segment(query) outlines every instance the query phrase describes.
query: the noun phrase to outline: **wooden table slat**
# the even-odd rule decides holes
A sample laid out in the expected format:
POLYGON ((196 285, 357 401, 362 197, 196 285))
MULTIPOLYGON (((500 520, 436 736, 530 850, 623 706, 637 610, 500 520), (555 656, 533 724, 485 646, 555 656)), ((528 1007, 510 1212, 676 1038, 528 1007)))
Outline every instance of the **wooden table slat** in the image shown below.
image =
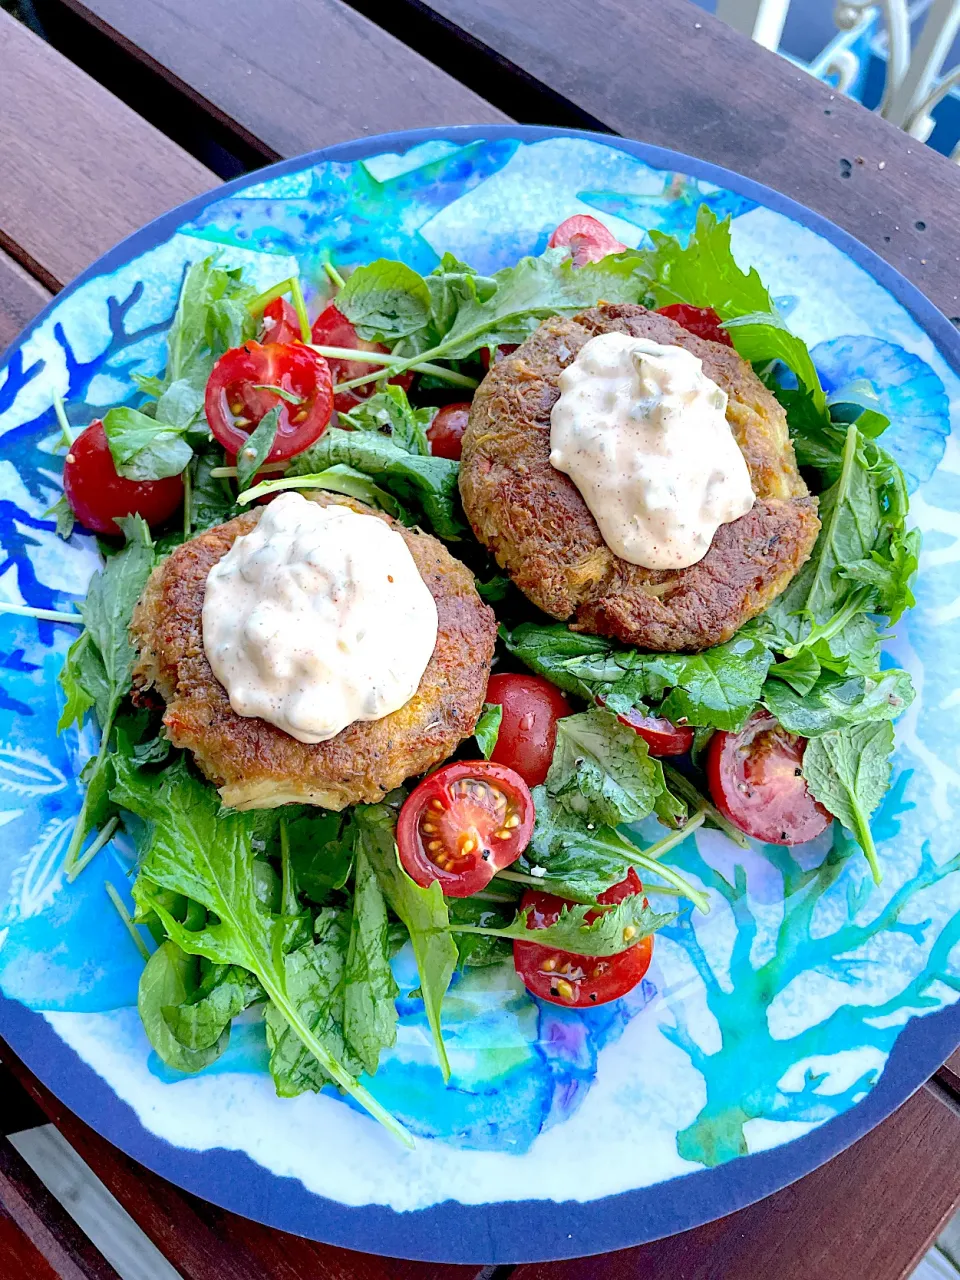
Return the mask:
POLYGON ((0 250, 0 354, 20 332, 50 300, 50 293, 15 261, 0 250))
MULTIPOLYGON (((431 1264, 375 1257, 321 1244, 272 1229, 219 1208, 177 1187, 134 1161, 98 1135, 71 1112, 28 1071, 7 1046, 0 1041, 3 1062, 15 1078, 185 1280, 479 1280, 483 1267, 431 1264)), ((3 1074, 0 1068, 0 1089, 3 1085, 3 1074)))
POLYGON ((0 1228, 0 1266, 6 1250, 17 1253, 23 1266, 32 1266, 31 1270, 22 1271, 10 1268, 1 1272, 5 1277, 46 1276, 46 1272, 10 1229, 14 1226, 25 1236, 53 1273, 63 1280, 119 1280, 118 1274, 93 1245, 18 1153, 6 1137, 0 1139, 0 1210, 6 1221, 0 1228))
POLYGON ((960 1115, 924 1088, 869 1134, 828 1163, 773 1196, 708 1225, 647 1245, 596 1258, 519 1266, 510 1280, 659 1280, 663 1277, 681 1277, 685 1280, 881 1280, 905 1280, 960 1202, 960 1187, 955 1172, 960 1166, 960 1115))
POLYGON ((163 74, 194 101, 208 105, 213 119, 230 124, 242 139, 259 145, 267 157, 289 156, 367 134, 438 125, 505 121, 507 117, 478 94, 458 83, 455 66, 435 66, 340 0, 286 0, 280 22, 272 0, 249 0, 229 8, 218 0, 140 0, 134 5, 125 0, 44 0, 40 10, 52 25, 60 3, 163 74))
MULTIPOLYGON (((685 0, 594 0, 590 7, 589 38, 571 38, 584 27, 581 0, 397 0, 388 7, 371 0, 354 0, 431 55, 469 66, 473 82, 489 81, 500 87, 494 100, 520 118, 546 123, 568 123, 549 115, 551 99, 615 132, 706 159, 759 181, 803 203, 860 239, 918 285, 950 318, 960 314, 960 168, 874 114, 749 40, 685 0)), ((86 0, 90 5, 122 4, 124 0, 86 0)), ((229 0, 211 0, 207 7, 227 9, 229 0)), ((258 55, 266 62, 273 54, 262 44, 258 55)))
POLYGON ((0 12, 0 224, 0 246, 50 289, 57 289, 124 237, 164 211, 218 183, 217 177, 6 13, 0 12))

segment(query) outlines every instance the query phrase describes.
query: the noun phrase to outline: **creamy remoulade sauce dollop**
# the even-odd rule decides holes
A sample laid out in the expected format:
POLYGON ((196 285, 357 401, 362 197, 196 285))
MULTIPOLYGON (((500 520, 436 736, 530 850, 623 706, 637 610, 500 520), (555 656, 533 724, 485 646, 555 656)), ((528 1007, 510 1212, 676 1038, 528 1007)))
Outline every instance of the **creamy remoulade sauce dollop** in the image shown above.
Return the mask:
POLYGON ((436 645, 438 626, 437 607, 402 536, 376 516, 360 514, 343 505, 320 506, 291 491, 274 498, 251 533, 239 537, 207 576, 202 618, 203 643, 208 660, 238 715, 263 718, 305 744, 327 741, 356 720, 376 720, 402 707, 415 693, 436 645))
POLYGON ((727 394, 702 372, 702 361, 684 348, 610 331, 588 340, 558 378, 561 394, 551 412, 551 464, 571 478, 594 517, 605 542, 622 560, 651 569, 679 569, 703 559, 719 526, 739 518, 751 509, 754 499, 748 468, 725 417, 727 394))

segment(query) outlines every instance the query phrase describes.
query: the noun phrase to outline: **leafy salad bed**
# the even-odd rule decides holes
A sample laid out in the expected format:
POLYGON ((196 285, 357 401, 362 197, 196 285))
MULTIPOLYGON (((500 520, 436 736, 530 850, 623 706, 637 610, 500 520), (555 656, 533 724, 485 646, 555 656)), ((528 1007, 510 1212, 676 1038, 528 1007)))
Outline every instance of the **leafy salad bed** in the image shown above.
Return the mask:
MULTIPOLYGON (((379 365, 348 385, 378 381, 378 389, 268 480, 258 480, 276 437, 278 410, 265 414, 238 461, 225 459, 204 418, 204 389, 217 357, 256 336, 265 306, 291 295, 305 338, 309 324, 296 280, 260 295, 211 258, 188 268, 171 328, 164 376, 137 378, 138 404, 109 410, 102 424, 117 473, 139 483, 182 475, 185 495, 180 527, 155 539, 139 516, 120 521, 126 545, 103 541, 104 563, 80 609, 83 627, 64 664, 61 731, 95 713, 102 747, 82 772, 87 791, 66 862, 72 879, 123 824, 137 844, 136 918, 156 939, 152 954, 131 921, 131 930, 146 959, 138 1005, 151 1044, 169 1067, 195 1073, 224 1053, 233 1019, 253 1005, 262 1006, 275 1088, 286 1097, 333 1082, 406 1141, 406 1131, 363 1087, 398 1028, 391 956, 410 939, 443 1079, 451 1074, 441 1031, 441 1002, 457 968, 502 963, 528 926, 518 898, 529 885, 559 895, 571 905, 535 940, 581 956, 612 956, 674 918, 635 894, 598 911, 597 898, 636 867, 654 900, 679 895, 706 911, 706 897, 660 859, 701 825, 716 826, 743 844, 744 838, 707 799, 700 761, 711 733, 740 730, 759 706, 807 741, 802 768, 810 792, 860 843, 876 880, 881 875, 868 821, 889 782, 894 720, 914 697, 908 673, 881 665, 882 627, 911 606, 920 535, 908 529, 905 479, 880 440, 888 424, 865 385, 828 402, 806 347, 786 326, 755 271, 742 273, 731 254, 729 227, 702 208, 688 245, 651 231, 652 248, 619 252, 577 268, 560 248, 484 278, 448 254, 426 278, 399 262, 380 260, 339 278, 336 305, 362 340, 386 347, 380 355, 341 352, 379 365), (533 790, 537 822, 525 854, 478 896, 453 900, 412 881, 398 864, 394 827, 406 790, 338 815, 302 806, 243 813, 222 809, 217 792, 166 739, 157 715, 131 704, 130 616, 153 567, 179 543, 236 514, 257 498, 285 488, 321 488, 350 495, 443 539, 477 574, 478 589, 500 618, 500 668, 521 665, 548 679, 585 708, 558 722, 556 750, 545 782, 533 790), (431 455, 427 432, 437 402, 478 383, 482 352, 524 340, 546 316, 572 314, 599 301, 713 307, 742 355, 784 405, 799 464, 820 501, 822 529, 811 558, 772 606, 726 643, 698 654, 646 653, 545 620, 497 571, 466 526, 457 491, 458 462, 431 455), (677 766, 661 762, 618 716, 640 711, 695 728, 692 755, 677 766), (626 828, 654 813, 666 828, 662 839, 644 851, 626 828), (403 387, 383 379, 415 373, 412 402, 403 387)), ((500 707, 488 706, 462 756, 490 755, 496 742, 500 707)), ((73 516, 64 498, 57 508, 59 530, 69 536, 73 516)), ((75 439, 60 406, 66 448, 75 439)))

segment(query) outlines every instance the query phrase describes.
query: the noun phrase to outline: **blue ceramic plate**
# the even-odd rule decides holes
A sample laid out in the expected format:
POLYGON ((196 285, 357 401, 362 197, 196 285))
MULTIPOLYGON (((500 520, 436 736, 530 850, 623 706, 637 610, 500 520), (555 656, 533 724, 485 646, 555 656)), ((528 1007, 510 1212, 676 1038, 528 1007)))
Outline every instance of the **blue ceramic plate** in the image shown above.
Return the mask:
MULTIPOLYGON (((417 1000, 401 998, 399 1040, 368 1087, 419 1136, 412 1153, 333 1093, 278 1101, 266 1070, 262 1022, 242 1020, 218 1064, 195 1078, 171 1074, 151 1052, 134 1007, 141 960, 105 893, 105 880, 126 891, 132 850, 116 840, 72 886, 62 879, 61 862, 81 797, 77 775, 93 744, 91 729, 57 737, 58 673, 72 629, 2 616, 0 629, 0 1031, 47 1085, 97 1130, 153 1169, 201 1196, 277 1227, 361 1250, 433 1260, 496 1262, 554 1258, 615 1249, 691 1227, 768 1194, 835 1154, 900 1104, 960 1042, 960 876, 953 871, 960 811, 960 654, 960 457, 950 425, 960 396, 960 343, 951 325, 909 284, 867 250, 822 219, 759 185, 687 157, 608 137, 511 127, 452 129, 369 139, 284 163, 193 201, 132 236, 67 289, 11 350, 0 377, 0 599, 63 608, 82 598, 97 555, 84 533, 60 543, 46 513, 60 490, 52 396, 63 395, 77 423, 132 395, 131 372, 156 373, 185 263, 218 251, 263 287, 298 270, 310 291, 328 258, 342 266, 388 256, 428 272, 447 249, 486 273, 544 249, 551 228, 575 211, 598 214, 624 243, 638 245, 648 227, 686 235, 701 201, 733 221, 733 246, 743 265, 753 263, 812 352, 828 389, 862 378, 875 382, 894 425, 886 438, 907 474, 925 547, 916 606, 887 644, 890 659, 912 672, 919 697, 898 725, 894 781, 873 823, 886 877, 877 889, 838 831, 794 851, 756 844, 745 854, 715 831, 699 831, 675 851, 676 866, 711 892, 711 915, 683 918, 657 940, 654 963, 640 989, 607 1008, 570 1012, 529 999, 509 965, 457 979, 443 1007, 454 1078, 444 1089, 417 1000)), ((402 951, 395 965, 402 992, 417 985, 411 957, 402 951)))

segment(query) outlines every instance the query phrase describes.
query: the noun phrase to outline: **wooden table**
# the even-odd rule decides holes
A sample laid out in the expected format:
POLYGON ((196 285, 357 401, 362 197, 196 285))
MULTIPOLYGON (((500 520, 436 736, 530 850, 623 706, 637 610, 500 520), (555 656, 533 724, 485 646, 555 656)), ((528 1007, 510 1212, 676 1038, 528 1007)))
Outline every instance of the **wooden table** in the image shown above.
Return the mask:
MULTIPOLYGON (((0 12, 0 347, 4 346, 56 291, 116 241, 165 209, 248 167, 359 135, 426 125, 510 121, 582 126, 630 135, 727 165, 798 199, 848 230, 903 272, 960 325, 960 169, 681 0, 395 0, 389 6, 365 0, 88 0, 34 0, 49 45, 0 12)), ((803 1181, 726 1219, 652 1245, 582 1261, 492 1268, 385 1261, 297 1239, 214 1208, 139 1167, 73 1116, 0 1044, 0 1276, 102 1280, 116 1275, 1 1135, 51 1119, 186 1280, 532 1280, 620 1280, 629 1277, 741 1280, 892 1280, 906 1275, 960 1201, 960 1053, 879 1128, 803 1181)))

